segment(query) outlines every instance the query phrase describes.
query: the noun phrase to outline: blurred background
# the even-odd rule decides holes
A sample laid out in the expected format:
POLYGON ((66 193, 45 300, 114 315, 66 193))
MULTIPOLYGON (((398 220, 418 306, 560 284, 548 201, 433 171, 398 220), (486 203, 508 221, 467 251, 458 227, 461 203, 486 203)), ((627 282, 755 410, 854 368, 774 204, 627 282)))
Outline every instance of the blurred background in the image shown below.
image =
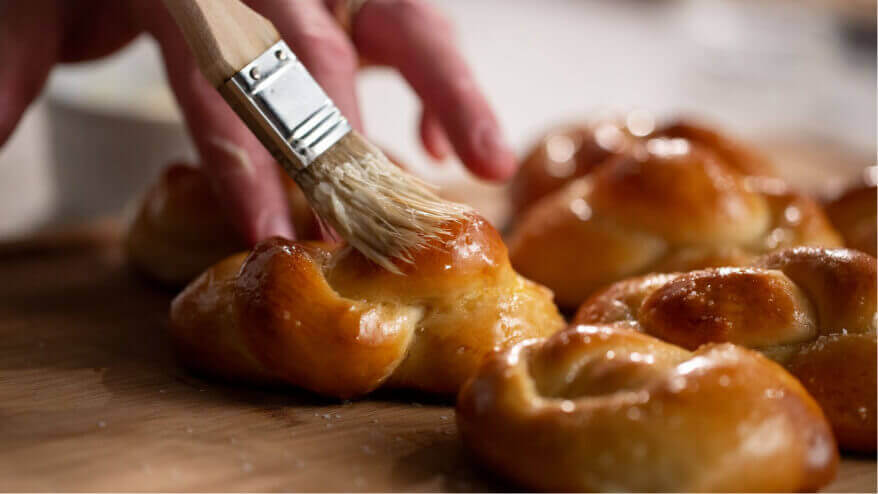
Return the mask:
MULTIPOLYGON (((810 0, 446 0, 436 2, 456 24, 460 43, 517 151, 523 153, 543 131, 559 124, 590 119, 609 112, 648 111, 660 119, 681 114, 710 122, 757 143, 773 156, 789 181, 812 192, 854 176, 859 169, 876 161, 876 1, 810 0)), ((37 230, 122 212, 165 164, 173 160, 194 158, 153 42, 144 36, 118 54, 98 62, 58 68, 43 95, 0 154, 0 239, 16 238, 37 230)), ((502 188, 474 182, 455 161, 432 168, 417 139, 418 101, 394 71, 370 67, 359 76, 359 93, 369 135, 426 178, 452 191, 456 199, 469 199, 496 223, 503 220, 502 188)))

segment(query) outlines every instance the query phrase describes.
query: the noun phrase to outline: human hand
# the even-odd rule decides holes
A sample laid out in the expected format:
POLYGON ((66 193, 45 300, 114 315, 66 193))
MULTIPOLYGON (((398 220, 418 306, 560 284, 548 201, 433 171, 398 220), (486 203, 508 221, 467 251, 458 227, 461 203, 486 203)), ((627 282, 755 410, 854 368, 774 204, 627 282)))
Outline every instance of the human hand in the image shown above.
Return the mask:
MULTIPOLYGON (((78 61, 101 57, 122 47, 145 30, 158 41, 172 89, 183 112, 190 133, 217 192, 227 205, 226 212, 250 244, 272 235, 294 236, 279 175, 282 171, 267 152, 199 72, 182 35, 161 3, 155 0, 28 0, 0 0, 0 144, 5 143, 28 106, 39 94, 52 67, 57 63, 78 61)), ((424 107, 419 131, 425 149, 438 160, 454 151, 475 175, 500 181, 514 174, 515 157, 502 140, 498 122, 455 45, 449 23, 423 0, 371 0, 362 5, 352 22, 350 38, 340 27, 330 11, 342 0, 247 0, 247 4, 273 22, 285 40, 355 128, 363 130, 354 85, 360 55, 374 63, 396 67, 418 95, 424 107)))

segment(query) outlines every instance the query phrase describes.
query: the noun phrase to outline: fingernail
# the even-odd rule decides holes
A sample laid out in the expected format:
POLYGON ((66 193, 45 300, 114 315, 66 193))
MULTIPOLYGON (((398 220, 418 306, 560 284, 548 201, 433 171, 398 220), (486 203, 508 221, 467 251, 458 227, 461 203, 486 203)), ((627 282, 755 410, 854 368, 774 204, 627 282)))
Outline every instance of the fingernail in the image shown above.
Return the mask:
POLYGON ((289 239, 296 239, 289 215, 284 212, 277 212, 267 216, 263 221, 260 230, 260 240, 274 236, 278 236, 289 239))
POLYGON ((515 172, 516 166, 515 156, 511 149, 505 141, 498 127, 492 123, 488 123, 477 126, 475 140, 478 157, 483 166, 482 170, 486 177, 500 180, 509 178, 515 172))
POLYGON ((439 161, 444 161, 451 154, 452 150, 451 145, 447 139, 443 136, 439 136, 434 139, 432 146, 432 152, 433 158, 439 161))

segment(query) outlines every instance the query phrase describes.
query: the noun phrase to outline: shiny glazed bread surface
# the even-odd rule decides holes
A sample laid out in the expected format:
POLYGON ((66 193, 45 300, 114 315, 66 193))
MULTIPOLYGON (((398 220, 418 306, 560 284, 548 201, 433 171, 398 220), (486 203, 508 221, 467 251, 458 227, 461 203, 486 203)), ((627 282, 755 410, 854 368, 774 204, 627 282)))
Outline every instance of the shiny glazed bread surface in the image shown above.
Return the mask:
POLYGON ((806 248, 801 247, 775 252, 759 259, 750 267, 708 269, 685 273, 649 275, 616 283, 594 295, 582 305, 574 320, 578 324, 621 324, 691 350, 711 342, 731 342, 759 350, 783 365, 797 377, 822 407, 832 425, 840 445, 843 449, 874 452, 876 447, 876 354, 876 259, 855 250, 806 248))
POLYGON ((713 152, 739 173, 756 176, 773 176, 773 170, 767 159, 754 150, 709 126, 684 119, 672 121, 656 129, 651 121, 644 126, 626 122, 624 118, 603 118, 584 124, 577 124, 560 127, 549 132, 534 145, 523 160, 519 171, 511 185, 511 199, 515 215, 520 215, 540 199, 561 188, 571 181, 589 173, 597 166, 611 158, 627 152, 651 138, 660 137, 685 139, 713 152))
POLYGON ((683 138, 653 138, 596 166, 587 174, 542 199, 522 215, 509 238, 510 256, 515 267, 521 274, 551 288, 561 306, 575 307, 596 289, 618 280, 646 273, 697 269, 705 267, 746 264, 759 255, 787 246, 810 245, 833 247, 842 245, 840 239, 815 201, 793 191, 775 178, 745 176, 714 150, 683 138))
MULTIPOLYGON (((178 287, 184 285, 213 264, 231 254, 245 249, 247 245, 226 217, 223 204, 212 188, 207 177, 199 167, 177 163, 164 170, 156 183, 147 190, 126 237, 126 250, 129 261, 134 267, 151 278, 168 285, 178 287)), ((297 185, 287 177, 283 177, 284 184, 287 190, 291 216, 298 236, 303 239, 315 239, 320 237, 320 228, 314 215, 297 185)))
POLYGON ((171 312, 172 332, 184 361, 197 368, 234 379, 283 382, 335 397, 359 396, 380 387, 413 389, 444 394, 454 393, 488 353, 528 338, 547 336, 564 326, 548 290, 517 275, 509 264, 506 249, 497 232, 482 218, 472 215, 464 224, 450 224, 448 234, 416 253, 412 265, 399 261, 402 277, 381 269, 350 248, 331 250, 318 244, 271 239, 258 245, 248 255, 231 257, 207 270, 174 300, 171 312))
POLYGON ((838 459, 835 443, 822 412, 799 383, 779 366, 755 352, 729 344, 709 344, 692 352, 629 329, 605 325, 575 325, 545 340, 526 342, 491 358, 462 389, 457 403, 457 422, 465 444, 489 467, 527 488, 552 491, 814 491, 833 478, 838 459))

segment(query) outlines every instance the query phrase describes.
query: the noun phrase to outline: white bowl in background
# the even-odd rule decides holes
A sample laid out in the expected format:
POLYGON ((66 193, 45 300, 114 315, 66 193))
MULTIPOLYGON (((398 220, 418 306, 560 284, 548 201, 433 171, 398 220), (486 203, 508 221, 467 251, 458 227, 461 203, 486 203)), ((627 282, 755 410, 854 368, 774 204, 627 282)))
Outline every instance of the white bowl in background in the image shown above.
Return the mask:
POLYGON ((100 61, 64 67, 53 74, 48 86, 48 131, 52 146, 51 174, 56 195, 53 223, 63 223, 118 213, 151 182, 160 169, 173 160, 194 158, 195 154, 180 117, 179 111, 167 86, 155 42, 150 38, 143 36, 118 53, 100 61))

